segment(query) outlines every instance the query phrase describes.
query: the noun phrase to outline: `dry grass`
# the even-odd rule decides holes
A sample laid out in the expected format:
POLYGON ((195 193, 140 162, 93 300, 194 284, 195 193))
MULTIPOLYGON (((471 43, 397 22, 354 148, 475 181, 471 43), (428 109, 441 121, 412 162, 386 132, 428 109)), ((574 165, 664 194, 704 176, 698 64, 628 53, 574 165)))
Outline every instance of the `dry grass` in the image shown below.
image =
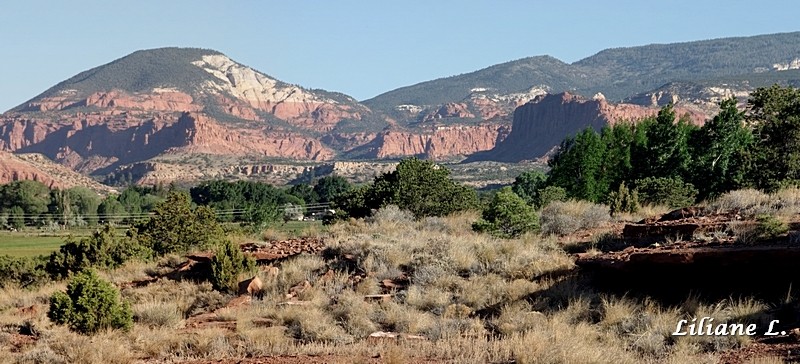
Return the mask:
POLYGON ((733 210, 738 211, 743 217, 749 217, 761 214, 775 215, 786 218, 800 213, 800 189, 794 187, 790 187, 769 194, 753 189, 747 189, 732 191, 724 194, 707 204, 706 209, 710 212, 723 212, 733 210))
MULTIPOLYGON (((478 217, 474 212, 447 217, 412 220, 407 213, 390 207, 377 213, 371 221, 347 221, 331 227, 327 232, 327 260, 317 255, 302 255, 280 262, 278 277, 264 280, 263 297, 241 307, 222 308, 230 298, 212 290, 210 284, 162 279, 144 287, 123 289, 123 296, 132 302, 136 320, 131 332, 109 331, 91 337, 74 334, 46 319, 47 298, 56 290, 64 290, 64 282, 47 285, 36 291, 11 288, 0 290, 0 327, 9 327, 9 333, 0 330, 0 361, 27 363, 120 363, 235 358, 305 354, 339 355, 356 362, 380 355, 385 362, 406 362, 424 358, 462 363, 510 362, 525 363, 653 363, 716 362, 715 352, 747 344, 748 338, 670 337, 679 319, 707 315, 721 321, 765 322, 769 317, 766 303, 744 298, 709 304, 691 296, 679 307, 664 306, 648 300, 597 294, 579 277, 563 277, 560 273, 574 268, 573 260, 560 248, 557 237, 530 235, 508 241, 474 233, 469 226, 478 217), (42 333, 38 341, 16 353, 5 347, 10 333, 22 325, 26 319, 42 333), (220 319, 236 322, 236 329, 188 329, 183 326, 190 316, 215 311, 220 319), (379 282, 407 275, 409 287, 392 289, 390 300, 365 299, 365 295, 385 292, 379 282), (426 340, 371 340, 367 336, 378 330, 425 336, 426 340), (285 305, 290 288, 307 281, 309 286, 290 300, 309 301, 304 305, 285 305), (18 309, 34 304, 40 309, 29 317, 19 317, 18 309), (330 268, 334 274, 322 278, 330 268)), ((568 202, 557 212, 578 218, 579 229, 609 222, 605 206, 568 202)), ((172 267, 181 260, 173 256, 155 264, 130 264, 103 275, 117 284, 172 267)))
POLYGON ((600 227, 610 221, 609 209, 608 206, 591 203, 592 202, 571 200, 565 202, 559 201, 555 201, 547 205, 541 212, 541 227, 544 234, 550 234, 565 235, 573 233, 579 230, 600 227))
POLYGON ((658 217, 663 215, 675 209, 665 205, 644 204, 634 213, 621 213, 617 214, 612 218, 616 221, 636 222, 647 218, 658 217))
POLYGON ((133 306, 134 319, 137 324, 153 327, 177 328, 183 319, 184 311, 174 302, 168 302, 151 301, 138 303, 133 306))

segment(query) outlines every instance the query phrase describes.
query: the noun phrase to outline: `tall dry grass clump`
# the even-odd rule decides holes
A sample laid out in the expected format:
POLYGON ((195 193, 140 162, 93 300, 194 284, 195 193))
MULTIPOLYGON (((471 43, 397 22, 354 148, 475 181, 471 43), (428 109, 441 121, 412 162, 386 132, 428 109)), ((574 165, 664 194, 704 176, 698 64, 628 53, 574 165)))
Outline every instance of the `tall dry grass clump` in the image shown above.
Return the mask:
POLYGON ((787 187, 769 194, 753 189, 745 189, 732 191, 728 192, 709 202, 705 208, 710 212, 716 212, 737 211, 744 217, 750 217, 763 214, 789 217, 800 213, 800 188, 794 187, 787 187))
POLYGON ((541 229, 544 234, 550 234, 565 235, 573 233, 579 230, 600 227, 610 221, 609 207, 605 205, 596 204, 586 201, 569 200, 564 202, 560 201, 555 201, 547 205, 541 212, 541 229))

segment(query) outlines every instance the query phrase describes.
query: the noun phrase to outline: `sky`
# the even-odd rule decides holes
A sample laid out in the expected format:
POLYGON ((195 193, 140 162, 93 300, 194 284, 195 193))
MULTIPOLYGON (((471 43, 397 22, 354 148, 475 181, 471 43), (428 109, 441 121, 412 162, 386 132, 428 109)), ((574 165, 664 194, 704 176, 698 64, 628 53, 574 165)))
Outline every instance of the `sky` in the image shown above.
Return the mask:
POLYGON ((79 72, 113 61, 137 50, 171 46, 213 48, 244 64, 283 81, 307 87, 338 91, 363 100, 393 89, 433 79, 470 72, 496 64, 530 56, 551 55, 569 64, 607 48, 799 31, 800 1, 682 1, 537 1, 407 0, 401 1, 301 0, 221 1, 217 0, 53 1, 25 0, 0 3, 0 111, 12 108, 79 72))

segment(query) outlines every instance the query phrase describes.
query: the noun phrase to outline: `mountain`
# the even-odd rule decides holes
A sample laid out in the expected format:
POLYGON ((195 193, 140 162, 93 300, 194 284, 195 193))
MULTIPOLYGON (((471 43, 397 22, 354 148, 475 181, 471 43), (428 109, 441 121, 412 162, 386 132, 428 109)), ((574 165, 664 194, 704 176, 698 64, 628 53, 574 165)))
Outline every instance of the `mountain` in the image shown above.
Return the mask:
MULTIPOLYGON (((112 182, 151 181, 157 176, 163 176, 162 182, 185 178, 223 177, 239 165, 263 166, 267 163, 284 164, 293 161, 329 161, 334 159, 403 157, 410 153, 437 158, 451 158, 493 148, 500 134, 508 133, 498 126, 474 125, 444 131, 436 122, 428 122, 411 130, 391 127, 393 120, 340 93, 308 89, 281 81, 241 64, 214 50, 187 48, 162 48, 138 51, 109 63, 75 75, 0 116, 0 149, 17 153, 40 153, 74 170, 112 182), (197 163, 196 156, 202 156, 202 164, 197 163), (167 172, 181 170, 181 174, 167 172)), ((512 110, 517 104, 510 100, 505 107, 512 110)), ((432 115, 431 120, 442 116, 432 115)))
POLYGON ((598 127, 625 117, 648 114, 671 101, 699 122, 715 114, 720 99, 733 96, 743 101, 757 87, 773 84, 800 85, 800 32, 610 49, 570 64, 548 56, 531 57, 492 66, 477 71, 400 88, 361 102, 341 93, 310 89, 279 80, 235 61, 219 51, 191 48, 164 48, 139 51, 73 76, 0 116, 0 150, 15 153, 39 153, 68 168, 110 183, 159 182, 212 178, 256 178, 273 181, 275 176, 293 176, 330 161, 394 159, 412 155, 444 161, 477 160, 517 161, 535 159, 547 153, 565 137, 587 126, 598 127))
POLYGON ((768 72, 731 76, 713 79, 669 82, 655 89, 628 97, 623 102, 649 106, 664 106, 671 102, 679 107, 691 108, 710 116, 717 112, 719 103, 725 98, 736 97, 741 104, 745 103, 751 92, 760 87, 766 87, 775 84, 786 86, 800 87, 800 69, 788 69, 776 72, 768 72))
POLYGON ((371 111, 350 97, 337 93, 307 89, 280 81, 234 61, 221 53, 212 50, 177 48, 165 48, 136 52, 107 64, 81 73, 60 83, 0 117, 0 149, 22 153, 41 153, 58 162, 83 173, 102 175, 129 164, 146 161, 159 156, 199 154, 251 156, 261 158, 290 158, 304 160, 330 160, 336 152, 319 141, 319 136, 344 122, 362 123, 361 130, 370 129, 371 111))
POLYGON ((373 110, 390 111, 398 105, 436 105, 461 100, 474 91, 489 91, 496 94, 506 94, 513 93, 528 89, 537 84, 546 85, 554 90, 571 89, 579 86, 588 86, 588 82, 581 77, 580 71, 557 59, 549 56, 537 56, 504 63, 496 65, 470 73, 428 81, 390 91, 362 102, 373 110))
POLYGON ((584 70, 592 77, 591 87, 579 90, 586 94, 602 92, 611 99, 618 100, 659 87, 669 82, 714 79, 736 78, 746 75, 757 78, 764 73, 772 74, 777 79, 781 78, 780 71, 800 66, 800 32, 774 34, 745 37, 737 37, 669 44, 657 44, 635 47, 607 49, 572 64, 576 68, 584 70))
MULTIPOLYGON (((546 89, 552 93, 568 92, 586 97, 590 97, 599 92, 612 101, 621 101, 642 93, 647 93, 672 82, 689 82, 699 80, 713 80, 723 83, 728 79, 741 81, 767 79, 780 83, 785 82, 787 77, 797 77, 784 71, 800 68, 800 32, 728 38, 691 42, 608 49, 576 62, 569 64, 548 56, 532 57, 496 65, 470 73, 428 81, 384 93, 362 103, 373 109, 396 115, 398 109, 435 109, 445 104, 462 101, 476 90, 500 94, 519 92, 534 87, 546 89)), ((417 115, 410 115, 409 122, 413 122, 417 115)))
POLYGON ((97 107, 165 111, 200 111, 217 118, 231 120, 267 121, 277 119, 287 122, 287 126, 315 130, 330 130, 341 120, 362 120, 370 111, 346 95, 319 90, 309 90, 280 81, 234 61, 223 54, 212 50, 185 48, 162 48, 135 52, 105 65, 88 70, 60 83, 27 102, 11 110, 19 112, 63 110, 67 109, 79 111, 83 108, 97 107))

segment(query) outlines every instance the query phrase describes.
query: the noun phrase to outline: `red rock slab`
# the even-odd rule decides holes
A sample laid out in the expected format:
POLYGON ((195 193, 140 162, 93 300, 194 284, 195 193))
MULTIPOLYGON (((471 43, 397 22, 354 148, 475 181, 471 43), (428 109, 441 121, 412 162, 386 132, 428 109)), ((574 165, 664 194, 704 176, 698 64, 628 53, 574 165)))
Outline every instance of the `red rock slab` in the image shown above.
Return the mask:
POLYGON ((718 267, 747 267, 756 262, 770 262, 773 267, 783 265, 790 265, 794 266, 800 257, 800 246, 776 245, 755 245, 751 246, 733 245, 728 246, 663 248, 649 248, 633 249, 629 248, 621 252, 593 255, 586 253, 577 254, 576 264, 581 267, 617 270, 623 270, 650 265, 677 265, 700 264, 718 267))

